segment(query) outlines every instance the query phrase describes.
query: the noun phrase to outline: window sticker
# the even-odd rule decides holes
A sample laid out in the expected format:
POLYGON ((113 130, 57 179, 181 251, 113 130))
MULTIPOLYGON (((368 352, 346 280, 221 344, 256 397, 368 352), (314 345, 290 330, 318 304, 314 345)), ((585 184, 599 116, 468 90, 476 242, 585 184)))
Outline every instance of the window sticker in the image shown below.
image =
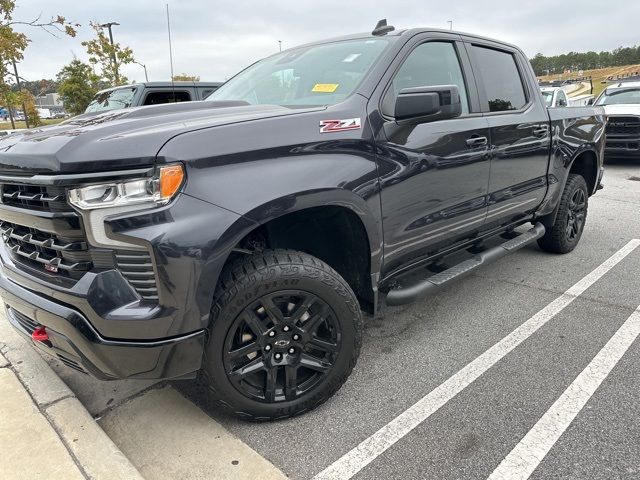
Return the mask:
POLYGON ((334 93, 337 89, 339 85, 340 84, 315 84, 313 88, 312 87, 312 92, 321 93, 334 93))

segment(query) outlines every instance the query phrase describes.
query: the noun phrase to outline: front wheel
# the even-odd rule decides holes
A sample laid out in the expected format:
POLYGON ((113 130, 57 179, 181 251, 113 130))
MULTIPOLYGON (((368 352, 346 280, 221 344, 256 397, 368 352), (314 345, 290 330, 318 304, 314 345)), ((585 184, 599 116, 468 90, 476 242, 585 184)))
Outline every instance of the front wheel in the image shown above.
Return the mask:
POLYGON ((575 174, 569 174, 560 202, 554 224, 548 229, 543 237, 538 240, 539 246, 544 250, 555 253, 567 253, 573 250, 577 245, 580 239, 584 229, 586 221, 588 205, 588 188, 583 176, 575 174))
POLYGON ((341 276, 321 260, 303 253, 286 250, 276 250, 246 257, 225 270, 216 294, 202 372, 210 398, 240 417, 252 420, 268 420, 290 417, 312 409, 325 401, 341 387, 354 367, 360 350, 362 331, 362 317, 355 294, 341 276))

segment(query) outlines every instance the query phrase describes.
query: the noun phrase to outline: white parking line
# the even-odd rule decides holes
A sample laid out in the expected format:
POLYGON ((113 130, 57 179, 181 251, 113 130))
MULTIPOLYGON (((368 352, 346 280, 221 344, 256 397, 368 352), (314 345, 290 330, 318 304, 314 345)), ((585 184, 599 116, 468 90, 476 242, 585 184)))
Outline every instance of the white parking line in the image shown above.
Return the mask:
POLYGON ((489 480, 527 480, 575 418, 622 357, 640 333, 640 305, 589 364, 525 436, 490 475, 489 480))
POLYGON ((511 351, 532 335, 556 315, 569 305, 580 295, 640 245, 640 239, 633 239, 594 270, 520 326, 413 405, 314 477, 313 480, 327 480, 348 479, 352 477, 443 406, 511 351))

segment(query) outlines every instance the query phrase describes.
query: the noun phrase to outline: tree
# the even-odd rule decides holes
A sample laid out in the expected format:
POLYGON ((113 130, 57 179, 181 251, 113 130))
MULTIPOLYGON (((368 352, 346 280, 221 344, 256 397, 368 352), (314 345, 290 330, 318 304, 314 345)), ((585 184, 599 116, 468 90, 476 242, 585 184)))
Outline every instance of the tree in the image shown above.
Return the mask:
POLYGON ((25 89, 21 89, 20 96, 21 103, 24 107, 24 113, 28 121, 29 125, 33 127, 41 125, 42 123, 39 113, 36 106, 35 97, 32 93, 25 89))
POLYGON ((88 41, 83 41, 82 44, 87 50, 89 57, 89 62, 93 65, 98 65, 101 70, 103 79, 109 84, 114 86, 128 83, 128 79, 119 73, 120 66, 132 63, 135 61, 132 49, 126 46, 122 46, 118 43, 111 44, 110 38, 106 35, 103 27, 96 22, 89 23, 96 33, 96 38, 88 41))
POLYGON ((19 83, 14 74, 14 64, 23 59, 24 51, 30 41, 27 35, 14 29, 17 26, 24 28, 40 28, 55 36, 58 32, 74 37, 79 24, 70 22, 60 15, 53 17, 46 21, 39 16, 29 21, 14 20, 13 15, 16 5, 16 0, 0 0, 0 102, 9 107, 16 106, 16 99, 21 97, 20 92, 13 92, 9 83, 19 83))
POLYGON ((182 74, 174 75, 172 78, 173 81, 200 81, 200 76, 194 75, 188 75, 184 73, 180 73, 182 74))
POLYGON ((56 77, 59 83, 58 92, 60 95, 66 111, 74 115, 82 114, 99 88, 99 77, 93 73, 91 66, 76 59, 63 67, 56 77))

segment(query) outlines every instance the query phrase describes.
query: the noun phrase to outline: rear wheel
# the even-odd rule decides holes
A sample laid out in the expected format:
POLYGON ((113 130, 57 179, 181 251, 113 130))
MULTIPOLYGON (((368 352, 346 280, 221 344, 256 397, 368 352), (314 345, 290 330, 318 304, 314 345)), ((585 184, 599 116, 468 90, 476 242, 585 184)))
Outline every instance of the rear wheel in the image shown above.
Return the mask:
POLYGON ((538 242, 541 248, 547 251, 555 253, 567 253, 573 250, 578 244, 584 229, 586 221, 588 205, 588 190, 585 179, 580 175, 574 174, 570 174, 562 194, 555 221, 551 228, 548 228, 545 234, 538 242))
POLYGON ((205 355, 203 375, 211 398, 238 416, 253 420, 266 420, 290 417, 312 409, 325 401, 339 389, 349 375, 359 355, 362 330, 362 318, 355 295, 341 276, 318 258, 299 252, 279 250, 246 257, 224 271, 212 313, 212 323, 205 355))

